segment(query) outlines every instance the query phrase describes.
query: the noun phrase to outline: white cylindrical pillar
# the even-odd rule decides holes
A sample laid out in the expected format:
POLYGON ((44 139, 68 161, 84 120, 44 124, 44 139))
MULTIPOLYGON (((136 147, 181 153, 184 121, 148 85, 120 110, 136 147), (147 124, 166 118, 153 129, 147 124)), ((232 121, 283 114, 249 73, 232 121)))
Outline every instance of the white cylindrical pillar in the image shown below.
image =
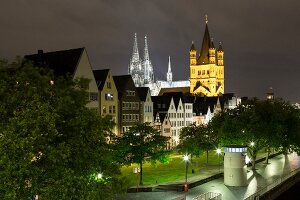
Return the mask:
POLYGON ((224 184, 228 186, 245 186, 248 184, 247 181, 247 167, 245 161, 245 155, 247 151, 247 147, 245 146, 232 145, 230 146, 226 146, 224 149, 225 154, 224 159, 224 184))

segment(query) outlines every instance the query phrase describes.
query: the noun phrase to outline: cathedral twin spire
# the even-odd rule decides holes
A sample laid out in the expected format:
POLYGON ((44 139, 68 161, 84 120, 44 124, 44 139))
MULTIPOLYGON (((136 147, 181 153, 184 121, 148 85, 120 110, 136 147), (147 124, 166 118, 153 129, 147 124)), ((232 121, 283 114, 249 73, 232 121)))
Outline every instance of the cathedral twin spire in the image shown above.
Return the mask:
POLYGON ((134 39, 133 52, 132 57, 130 61, 129 68, 129 74, 133 76, 132 77, 134 82, 137 87, 142 86, 146 85, 144 84, 149 84, 154 83, 154 80, 153 67, 150 60, 148 47, 147 36, 145 36, 144 51, 143 60, 140 59, 139 55, 137 38, 137 34, 135 33, 134 39))

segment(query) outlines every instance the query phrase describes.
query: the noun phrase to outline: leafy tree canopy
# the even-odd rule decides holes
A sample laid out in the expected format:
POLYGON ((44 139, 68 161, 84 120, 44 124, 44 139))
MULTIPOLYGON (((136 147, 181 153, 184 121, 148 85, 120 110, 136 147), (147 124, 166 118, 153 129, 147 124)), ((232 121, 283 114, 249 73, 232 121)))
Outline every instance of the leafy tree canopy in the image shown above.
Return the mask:
POLYGON ((142 176, 143 172, 142 170, 143 162, 148 158, 154 162, 158 160, 159 161, 163 162, 167 160, 166 157, 168 153, 167 153, 165 149, 169 138, 161 135, 159 131, 154 128, 148 123, 138 123, 130 128, 127 132, 120 136, 116 141, 117 155, 118 153, 119 158, 118 160, 125 164, 129 164, 136 163, 140 165, 140 184, 142 184, 142 176))
POLYGON ((38 194, 40 199, 107 199, 113 196, 125 184, 123 179, 119 176, 119 167, 112 160, 112 155, 109 144, 105 141, 110 132, 113 124, 109 118, 102 118, 94 111, 87 108, 87 93, 82 87, 88 80, 80 79, 75 81, 70 78, 56 78, 54 84, 49 84, 53 77, 53 73, 37 68, 28 63, 18 60, 11 64, 5 61, 0 61, 0 164, 0 199, 25 199, 34 194, 38 194), (97 173, 103 173, 103 178, 98 178, 97 173))

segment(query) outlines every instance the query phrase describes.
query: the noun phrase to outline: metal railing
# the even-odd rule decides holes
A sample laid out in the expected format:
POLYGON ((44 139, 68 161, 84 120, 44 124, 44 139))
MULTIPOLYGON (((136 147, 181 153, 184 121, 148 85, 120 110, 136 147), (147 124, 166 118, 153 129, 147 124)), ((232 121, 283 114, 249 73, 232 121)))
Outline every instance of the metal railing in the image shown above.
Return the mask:
POLYGON ((245 200, 257 200, 263 195, 269 191, 276 187, 285 181, 293 176, 294 176, 299 173, 300 173, 300 168, 297 168, 297 169, 289 173, 284 175, 280 178, 277 179, 270 184, 262 188, 255 193, 251 195, 244 199, 245 200))
POLYGON ((205 193, 193 198, 193 200, 221 200, 222 198, 222 194, 218 193, 210 192, 206 192, 208 193, 205 193))

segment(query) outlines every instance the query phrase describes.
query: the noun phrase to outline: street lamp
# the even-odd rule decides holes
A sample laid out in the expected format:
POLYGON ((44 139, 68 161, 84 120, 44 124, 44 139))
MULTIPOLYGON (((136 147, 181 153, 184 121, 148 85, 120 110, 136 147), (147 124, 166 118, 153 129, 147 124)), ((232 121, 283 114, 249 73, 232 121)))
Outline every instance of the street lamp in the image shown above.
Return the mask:
POLYGON ((102 179, 103 175, 102 173, 98 173, 97 176, 98 179, 102 179))
POLYGON ((187 178, 188 166, 188 162, 189 158, 188 155, 184 155, 183 159, 185 162, 186 169, 185 178, 185 183, 184 188, 185 196, 186 198, 186 193, 188 190, 187 178))
POLYGON ((218 159, 219 171, 220 173, 220 159, 221 149, 219 147, 216 151, 218 155, 218 159))
POLYGON ((250 144, 252 147, 256 144, 252 141, 250 144))

